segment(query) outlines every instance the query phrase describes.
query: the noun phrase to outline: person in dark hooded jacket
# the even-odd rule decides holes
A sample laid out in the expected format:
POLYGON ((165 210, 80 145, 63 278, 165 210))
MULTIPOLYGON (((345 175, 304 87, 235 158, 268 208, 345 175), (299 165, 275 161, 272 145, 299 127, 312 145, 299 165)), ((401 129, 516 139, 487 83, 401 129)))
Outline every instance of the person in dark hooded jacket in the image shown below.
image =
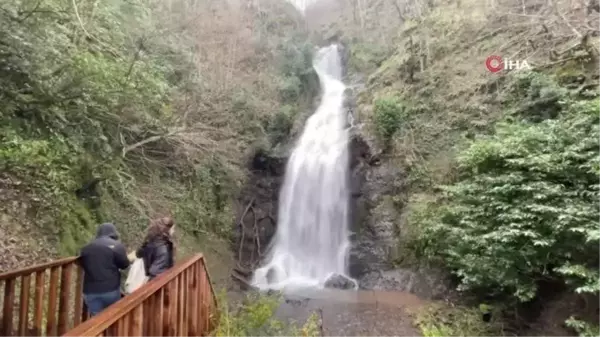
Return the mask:
POLYGON ((124 246, 119 240, 118 233, 113 223, 103 223, 98 228, 96 238, 81 249, 79 262, 84 271, 83 290, 84 300, 87 306, 88 310, 92 316, 97 314, 121 298, 120 283, 121 285, 121 275, 120 270, 128 268, 130 263, 124 246))
POLYGON ((174 223, 172 218, 168 217, 164 217, 151 222, 142 246, 136 252, 136 257, 143 258, 146 275, 151 280, 174 265, 174 260, 175 250, 172 238, 174 231, 174 223))

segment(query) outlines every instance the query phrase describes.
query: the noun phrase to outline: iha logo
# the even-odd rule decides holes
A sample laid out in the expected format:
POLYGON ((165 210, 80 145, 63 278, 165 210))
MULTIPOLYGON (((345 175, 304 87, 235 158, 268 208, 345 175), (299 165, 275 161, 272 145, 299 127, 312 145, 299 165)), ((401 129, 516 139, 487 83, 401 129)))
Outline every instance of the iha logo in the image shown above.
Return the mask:
POLYGON ((496 55, 492 55, 487 58, 485 64, 486 68, 492 73, 496 73, 502 70, 531 70, 531 67, 526 60, 518 60, 504 59, 496 55))

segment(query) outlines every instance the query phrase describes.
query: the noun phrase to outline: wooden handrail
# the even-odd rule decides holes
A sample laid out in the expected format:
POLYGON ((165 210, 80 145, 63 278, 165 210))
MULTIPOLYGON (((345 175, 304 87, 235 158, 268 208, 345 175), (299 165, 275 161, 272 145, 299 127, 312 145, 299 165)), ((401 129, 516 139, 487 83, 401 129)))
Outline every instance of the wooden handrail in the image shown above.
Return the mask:
POLYGON ((62 334, 85 320, 87 316, 82 294, 83 271, 77 263, 78 257, 71 257, 0 274, 0 283, 3 283, 3 293, 2 310, 0 324, 0 335, 4 336, 19 335, 38 336, 62 334), (33 306, 29 306, 32 298, 33 306))
POLYGON ((13 279, 22 276, 27 275, 52 268, 52 267, 61 266, 68 264, 77 260, 79 258, 76 256, 74 257, 70 257, 52 261, 47 263, 36 265, 22 269, 20 269, 3 273, 0 273, 0 282, 8 279, 13 279))
POLYGON ((120 336, 159 336, 197 336, 210 333, 214 325, 213 318, 217 308, 216 298, 206 267, 203 254, 196 254, 163 273, 137 290, 106 309, 96 316, 68 331, 64 336, 97 336, 101 335, 120 336))

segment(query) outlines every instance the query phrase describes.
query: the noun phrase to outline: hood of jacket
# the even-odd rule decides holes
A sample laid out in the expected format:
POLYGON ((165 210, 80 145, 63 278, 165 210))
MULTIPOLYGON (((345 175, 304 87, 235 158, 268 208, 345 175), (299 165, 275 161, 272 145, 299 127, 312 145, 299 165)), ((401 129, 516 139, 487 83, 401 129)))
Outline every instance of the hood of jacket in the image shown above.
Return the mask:
POLYGON ((115 240, 118 240, 119 236, 116 228, 114 224, 110 223, 105 223, 103 224, 102 224, 98 227, 96 236, 97 238, 104 237, 109 237, 115 240))

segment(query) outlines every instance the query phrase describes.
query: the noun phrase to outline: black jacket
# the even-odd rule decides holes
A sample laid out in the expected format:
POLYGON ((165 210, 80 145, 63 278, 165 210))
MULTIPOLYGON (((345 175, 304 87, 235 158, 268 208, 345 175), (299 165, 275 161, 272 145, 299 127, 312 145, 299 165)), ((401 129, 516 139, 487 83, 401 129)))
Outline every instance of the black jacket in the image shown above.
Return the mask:
POLYGON ((166 238, 158 238, 154 240, 143 244, 136 252, 136 256, 143 259, 146 275, 151 279, 157 276, 174 265, 173 248, 173 242, 166 238))
POLYGON ((126 269, 130 264, 124 247, 118 240, 118 234, 114 225, 110 223, 105 223, 98 227, 96 238, 81 249, 79 262, 84 271, 83 292, 87 294, 92 294, 101 293, 119 290, 121 278, 120 269, 126 269))

